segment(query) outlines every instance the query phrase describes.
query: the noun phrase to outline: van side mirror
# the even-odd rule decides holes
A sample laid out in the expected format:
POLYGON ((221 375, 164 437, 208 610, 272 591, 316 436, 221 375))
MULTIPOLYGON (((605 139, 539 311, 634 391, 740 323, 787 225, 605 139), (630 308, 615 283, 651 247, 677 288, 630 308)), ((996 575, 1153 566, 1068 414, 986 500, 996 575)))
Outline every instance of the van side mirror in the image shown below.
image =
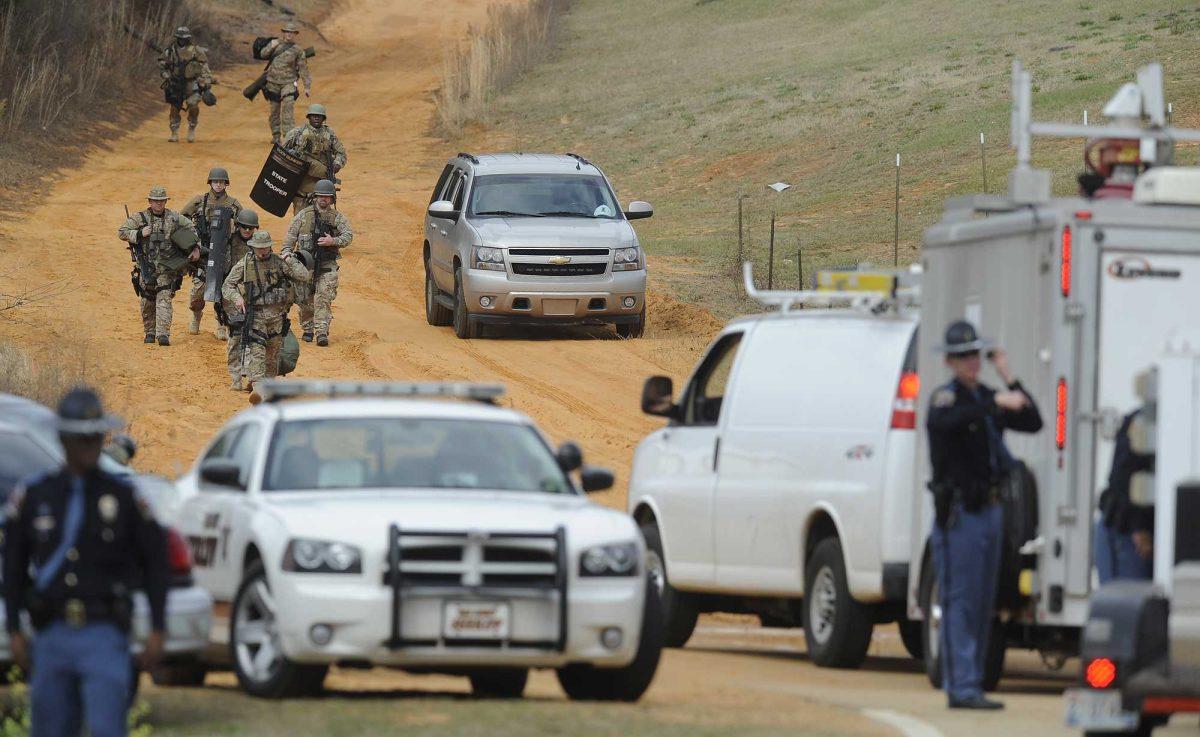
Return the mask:
POLYGON ((245 490, 245 486, 240 481, 241 470, 237 463, 228 459, 215 458, 204 461, 199 472, 199 476, 202 481, 218 486, 234 488, 240 490, 245 490))
POLYGON ((455 208, 452 202, 444 200, 439 200, 430 204, 427 213, 432 217, 454 221, 458 220, 460 213, 455 208))
POLYGON ((580 479, 581 485, 585 493, 589 493, 607 490, 612 488, 615 482, 615 478, 612 471, 605 468, 586 466, 580 471, 580 479))
POLYGON ((673 382, 670 377, 662 376, 652 376, 647 379, 643 388, 641 407, 643 413, 654 416, 659 416, 676 419, 678 414, 678 408, 673 402, 673 382))
POLYGON ((560 445, 555 454, 556 459, 559 466, 563 471, 569 473, 578 469, 583 466, 583 456, 582 451, 578 444, 571 441, 566 441, 560 445))
POLYGON ((654 213, 653 207, 650 203, 643 201, 633 201, 629 203, 628 209, 624 212, 625 216, 628 220, 643 219, 652 217, 654 213))

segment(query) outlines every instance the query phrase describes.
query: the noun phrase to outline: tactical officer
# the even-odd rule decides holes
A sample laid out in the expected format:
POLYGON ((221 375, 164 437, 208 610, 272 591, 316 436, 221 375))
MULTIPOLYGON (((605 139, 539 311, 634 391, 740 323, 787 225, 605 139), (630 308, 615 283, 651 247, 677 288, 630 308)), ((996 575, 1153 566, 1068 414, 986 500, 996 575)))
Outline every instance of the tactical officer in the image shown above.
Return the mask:
POLYGON ((948 326, 942 351, 955 378, 933 392, 927 424, 933 473, 932 488, 937 519, 933 536, 935 565, 938 571, 942 611, 943 682, 951 708, 1000 709, 1004 704, 984 698, 982 683, 999 574, 1003 517, 999 491, 1017 463, 1004 444, 1002 431, 1038 432, 1043 422, 1032 398, 1012 376, 1004 350, 995 348, 987 354, 1008 390, 998 392, 980 382, 981 351, 989 345, 968 321, 956 321, 948 326))
MULTIPOLYGON (((193 197, 180 212, 195 223, 202 248, 202 252, 206 252, 210 244, 210 236, 211 220, 216 209, 223 207, 231 210, 231 217, 235 219, 242 207, 237 199, 228 194, 229 176, 227 170, 221 167, 214 167, 208 174, 209 191, 193 197)), ((198 334, 205 303, 204 294, 206 287, 206 261, 202 256, 191 262, 189 266, 192 282, 189 298, 189 306, 192 313, 192 318, 188 328, 189 334, 198 334)), ((223 324, 219 324, 216 333, 218 339, 226 339, 226 329, 223 324)))
POLYGON ((128 480, 104 472, 98 465, 106 433, 119 425, 119 421, 103 412, 98 396, 88 388, 76 388, 66 394, 58 407, 58 430, 67 461, 61 469, 26 480, 13 491, 6 510, 4 550, 4 590, 8 632, 14 659, 26 672, 33 661, 31 688, 32 734, 50 737, 76 737, 85 722, 92 737, 124 737, 131 680, 129 631, 132 608, 131 591, 140 587, 148 597, 152 629, 144 648, 142 666, 151 670, 162 657, 167 587, 167 550, 163 532, 128 480), (31 651, 21 628, 21 610, 27 610, 35 632, 31 651))
MULTIPOLYGON (((1095 561, 1099 582, 1103 584, 1115 579, 1150 580, 1153 575, 1153 533, 1155 522, 1154 506, 1135 503, 1131 489, 1139 477, 1150 479, 1155 469, 1154 447, 1146 441, 1146 408, 1140 407, 1125 416, 1116 435, 1108 483, 1099 500, 1100 515, 1095 528, 1095 561)), ((1144 372, 1135 379, 1135 391, 1144 401, 1148 400, 1146 386, 1149 372, 1144 372)))
POLYGON ((166 208, 166 203, 169 198, 165 187, 154 186, 148 196, 148 208, 129 217, 118 231, 118 237, 142 253, 149 273, 138 266, 137 290, 141 301, 141 313, 146 343, 168 346, 173 312, 172 298, 182 284, 182 273, 188 262, 198 260, 200 256, 199 240, 191 220, 166 208))
MULTIPOLYGON (((224 280, 235 265, 244 259, 251 250, 249 243, 259 228, 259 216, 254 210, 242 209, 235 220, 235 230, 230 242, 227 267, 221 282, 223 288, 224 280)), ((223 326, 228 339, 227 366, 232 378, 231 390, 243 391, 242 370, 241 332, 237 330, 227 330, 231 315, 236 311, 233 303, 226 301, 222 293, 220 304, 223 326)))
POLYGON ((324 104, 311 104, 306 113, 307 123, 290 130, 281 143, 282 147, 290 153, 308 162, 308 168, 293 201, 294 214, 306 205, 318 181, 326 179, 336 182, 336 174, 345 166, 347 159, 346 149, 326 122, 327 113, 324 104))
POLYGON ((303 286, 299 291, 297 301, 304 342, 312 342, 315 333, 317 346, 328 346, 330 325, 332 318, 332 303, 337 294, 340 253, 342 249, 349 246, 353 238, 353 232, 346 216, 335 207, 336 187, 331 180, 321 180, 316 184, 312 205, 301 210, 292 220, 283 243, 283 254, 298 251, 312 256, 313 268, 312 284, 303 286))
POLYGON ((168 141, 175 142, 179 141, 178 132, 182 120, 181 111, 186 107, 188 114, 187 142, 194 142, 200 109, 199 105, 202 99, 208 104, 216 104, 211 91, 213 81, 205 50, 193 44, 190 29, 180 26, 174 33, 175 43, 167 47, 159 59, 166 101, 170 105, 169 122, 171 133, 168 141))
POLYGON ((272 134, 272 142, 278 144, 283 135, 295 127, 294 106, 299 94, 298 82, 303 81, 305 98, 310 96, 312 89, 312 79, 308 68, 305 51, 295 44, 300 31, 294 23, 290 22, 281 28, 282 39, 274 39, 265 46, 260 53, 261 57, 269 60, 266 71, 266 84, 263 88, 263 95, 269 104, 269 123, 272 134))
POLYGON ((234 306, 231 323, 241 320, 243 333, 236 345, 240 355, 233 355, 234 341, 230 341, 229 364, 232 370, 236 358, 241 374, 233 376, 236 384, 242 375, 248 380, 248 389, 253 390, 255 382, 263 378, 278 376, 280 351, 287 328, 287 314, 295 299, 295 285, 309 282, 312 278, 304 261, 290 252, 279 256, 273 252, 273 242, 269 233, 259 230, 250 241, 252 252, 234 265, 223 285, 223 298, 234 306))

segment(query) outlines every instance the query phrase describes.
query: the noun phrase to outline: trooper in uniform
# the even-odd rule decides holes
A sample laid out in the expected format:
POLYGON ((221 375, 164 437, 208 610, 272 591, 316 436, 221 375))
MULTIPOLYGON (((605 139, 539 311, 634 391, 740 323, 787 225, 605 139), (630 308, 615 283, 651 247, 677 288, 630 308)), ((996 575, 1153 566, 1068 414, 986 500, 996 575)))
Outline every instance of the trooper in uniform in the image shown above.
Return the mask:
MULTIPOLYGON (((194 222, 203 247, 207 248, 209 244, 209 223, 215 209, 219 207, 230 208, 235 219, 242 207, 237 199, 228 194, 229 176, 226 168, 214 167, 208 174, 209 191, 195 196, 179 211, 194 222)), ((206 263, 201 259, 190 264, 192 282, 189 297, 189 307, 192 313, 192 318, 188 328, 189 334, 198 334, 205 303, 204 294, 206 287, 206 263)), ((224 325, 218 325, 216 332, 218 339, 226 339, 226 330, 224 325)))
POLYGON ((310 97, 312 89, 312 79, 307 64, 306 53, 295 43, 300 29, 290 21, 281 30, 283 36, 268 43, 260 52, 261 58, 270 59, 266 70, 267 77, 263 95, 269 104, 269 121, 273 143, 279 144, 283 135, 295 127, 294 106, 299 94, 298 82, 303 81, 305 97, 310 97))
POLYGON ((223 285, 223 298, 234 306, 233 322, 240 317, 248 337, 244 336, 236 343, 238 355, 234 355, 235 341, 230 341, 229 365, 232 370, 236 358, 241 373, 232 376, 236 389, 243 375, 251 392, 258 380, 278 376, 280 351, 287 328, 287 314, 295 300, 295 286, 312 280, 308 266, 300 256, 289 252, 280 256, 273 252, 273 242, 269 233, 259 230, 250 241, 252 252, 234 265, 223 285))
MULTIPOLYGON (((1099 500, 1099 517, 1096 523, 1094 538, 1094 559, 1099 581, 1103 585, 1115 579, 1150 580, 1153 576, 1153 533, 1155 525, 1155 507, 1136 503, 1131 489, 1139 477, 1152 478, 1155 468, 1155 451, 1148 438, 1146 411, 1143 406, 1125 416, 1114 439, 1114 447, 1108 483, 1099 500)), ((1147 391, 1150 374, 1147 370, 1135 378, 1135 393, 1144 401, 1148 401, 1147 391)))
POLYGON ((140 275, 141 287, 141 312, 144 331, 144 342, 168 346, 173 313, 172 298, 181 285, 183 270, 189 261, 196 262, 200 257, 199 240, 191 219, 165 208, 169 198, 165 187, 154 186, 148 196, 149 208, 131 215, 118 230, 118 237, 143 249, 154 273, 140 275))
POLYGON ((938 576, 942 610, 941 643, 943 682, 951 708, 1000 709, 1004 704, 985 698, 982 687, 999 572, 1004 513, 999 503, 1000 491, 1017 463, 1005 445, 1002 433, 1007 429, 1031 433, 1040 430, 1043 422, 1032 398, 1012 376, 1004 350, 993 348, 987 354, 1007 389, 998 392, 980 382, 981 351, 990 346, 968 321, 956 321, 948 326, 942 351, 955 378, 932 393, 927 425, 931 457, 936 523, 933 535, 934 560, 938 576))
POLYGON ((338 263, 342 249, 349 246, 353 238, 353 232, 346 216, 334 206, 337 189, 331 180, 322 180, 316 183, 312 204, 296 214, 289 226, 282 248, 284 254, 296 251, 307 253, 312 257, 314 271, 311 285, 304 285, 297 298, 304 342, 312 342, 315 333, 317 346, 328 346, 333 301, 336 297, 338 286, 338 263))
POLYGON ((320 180, 335 180, 335 175, 345 166, 347 159, 346 149, 333 131, 326 123, 327 113, 323 104, 313 104, 308 107, 306 124, 290 129, 280 145, 290 153, 306 161, 308 166, 293 202, 293 215, 305 206, 320 180))
POLYGON ((106 434, 121 423, 103 411, 99 398, 90 388, 74 388, 64 396, 58 408, 58 431, 67 460, 61 469, 29 479, 15 488, 7 504, 4 543, 4 592, 8 633, 15 662, 28 673, 31 660, 34 665, 30 689, 32 719, 31 734, 48 737, 76 737, 85 723, 91 737, 124 737, 131 681, 129 632, 134 588, 146 591, 152 624, 140 664, 150 670, 162 659, 167 588, 167 555, 165 535, 129 481, 102 471, 98 465, 106 434), (21 629, 21 610, 27 611, 35 632, 31 647, 21 629))
POLYGON ((188 125, 187 142, 194 142, 201 100, 207 98, 210 105, 216 101, 211 92, 213 81, 206 54, 203 49, 193 44, 190 30, 182 25, 174 33, 175 43, 165 48, 159 60, 167 101, 170 106, 169 123, 171 132, 168 140, 176 143, 179 139, 178 132, 182 118, 181 112, 186 107, 188 115, 188 125))

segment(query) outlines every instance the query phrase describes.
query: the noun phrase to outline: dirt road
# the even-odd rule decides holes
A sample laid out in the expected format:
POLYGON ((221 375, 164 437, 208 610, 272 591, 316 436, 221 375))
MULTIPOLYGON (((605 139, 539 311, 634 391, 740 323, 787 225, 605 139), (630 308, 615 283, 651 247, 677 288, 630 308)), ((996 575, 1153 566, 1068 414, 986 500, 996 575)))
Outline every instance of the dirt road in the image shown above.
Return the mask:
MULTIPOLYGON (((591 460, 618 471, 618 487, 605 501, 621 505, 632 447, 654 424, 637 411, 641 380, 654 372, 683 376, 717 325, 708 314, 658 295, 653 297, 647 338, 625 342, 600 329, 514 333, 498 339, 459 341, 449 329, 428 327, 423 314, 421 256, 423 206, 445 159, 455 151, 430 135, 431 99, 444 53, 484 18, 489 0, 345 0, 322 28, 331 41, 312 62, 317 100, 329 106, 329 123, 350 150, 339 203, 356 228, 355 242, 345 253, 329 349, 305 345, 297 376, 504 381, 512 405, 532 415, 555 439, 579 439, 591 460)), ((219 106, 203 110, 198 143, 167 144, 166 108, 104 150, 93 151, 81 169, 61 175, 42 204, 20 222, 4 224, 0 260, 25 267, 18 276, 31 282, 65 279, 75 287, 67 297, 22 308, 21 322, 0 322, 0 337, 39 353, 56 342, 86 350, 112 401, 131 422, 142 449, 141 468, 173 475, 195 458, 199 444, 246 402, 246 396, 230 392, 223 364, 225 344, 214 338, 212 313, 206 314, 201 335, 187 335, 186 287, 176 297, 171 347, 144 346, 136 300, 129 283, 129 258, 115 233, 123 218, 122 203, 139 209, 151 184, 166 184, 175 209, 204 189, 207 169, 219 165, 230 169, 233 194, 249 205, 248 190, 270 146, 264 101, 249 103, 236 92, 260 71, 256 64, 225 70, 219 106)), ((266 216, 263 224, 280 240, 287 222, 266 216)))

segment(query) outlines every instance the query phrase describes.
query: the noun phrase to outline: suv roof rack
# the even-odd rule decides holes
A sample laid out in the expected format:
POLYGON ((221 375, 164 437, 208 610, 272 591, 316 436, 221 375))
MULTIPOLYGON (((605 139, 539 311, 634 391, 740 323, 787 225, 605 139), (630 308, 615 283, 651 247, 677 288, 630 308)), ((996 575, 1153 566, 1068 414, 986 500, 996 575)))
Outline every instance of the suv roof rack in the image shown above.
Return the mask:
POLYGON ((902 270, 890 270, 890 288, 886 290, 863 289, 857 290, 759 290, 753 283, 753 264, 746 262, 743 266, 744 287, 748 296, 766 307, 779 307, 782 313, 787 313, 794 307, 827 308, 846 307, 878 314, 891 309, 898 311, 902 308, 916 307, 919 303, 920 291, 919 282, 921 273, 919 267, 902 270))
POLYGON ((578 162, 577 169, 579 168, 579 165, 585 165, 594 166, 591 162, 582 156, 571 152, 565 154, 566 156, 576 160, 578 162))
POLYGON ((459 152, 456 157, 459 158, 465 159, 477 165, 480 163, 477 157, 470 153, 463 152, 459 152))
POLYGON ((255 390, 264 401, 272 402, 303 397, 320 397, 331 398, 354 397, 433 397, 466 399, 493 405, 505 392, 505 386, 501 384, 487 384, 464 382, 404 382, 306 379, 279 380, 257 381, 255 390))

